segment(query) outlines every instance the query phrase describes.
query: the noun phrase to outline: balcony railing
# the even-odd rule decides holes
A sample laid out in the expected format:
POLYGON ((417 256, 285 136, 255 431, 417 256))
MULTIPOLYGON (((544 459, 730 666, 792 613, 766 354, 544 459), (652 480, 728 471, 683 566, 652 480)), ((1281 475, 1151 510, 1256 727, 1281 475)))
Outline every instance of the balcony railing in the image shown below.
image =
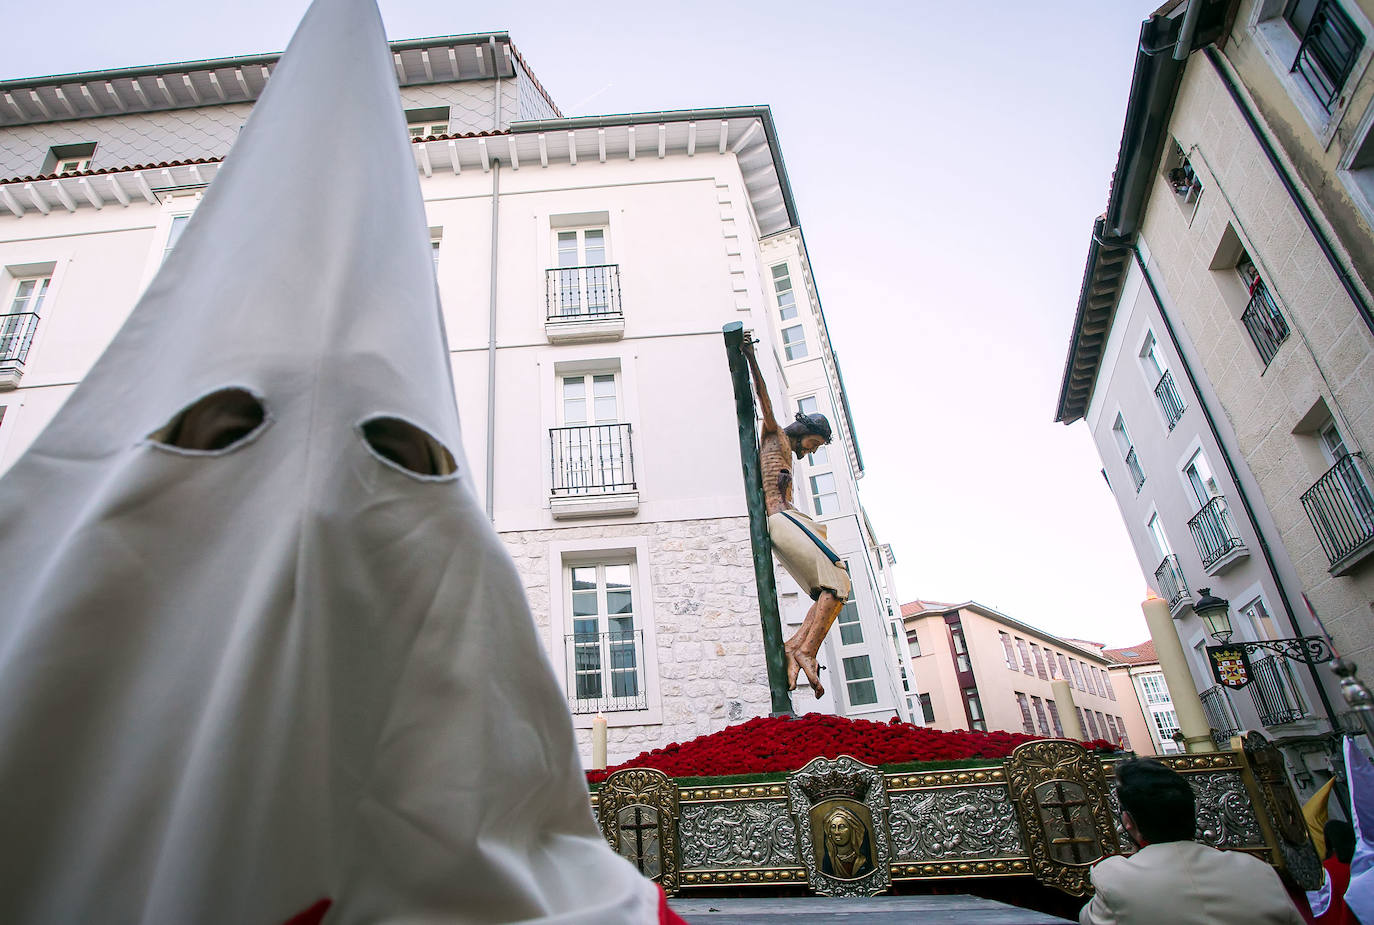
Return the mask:
POLYGON ((550 430, 552 481, 552 493, 557 496, 592 495, 636 490, 630 423, 618 423, 554 428, 550 430))
POLYGON ((1166 417, 1168 427, 1171 432, 1185 411, 1185 406, 1178 392, 1170 371, 1165 370, 1154 390, 1156 396, 1166 417))
POLYGON ((634 630, 629 632, 575 633, 565 635, 565 659, 568 699, 574 714, 647 709, 647 701, 643 679, 643 631, 634 630))
POLYGON ((1307 711, 1298 693, 1298 686, 1288 662, 1282 656, 1272 655, 1251 662, 1252 682, 1249 686, 1256 710, 1262 723, 1268 727, 1292 722, 1305 716, 1307 711))
POLYGON ((1302 40, 1291 70, 1301 74, 1326 111, 1331 112, 1340 96, 1340 91, 1351 72, 1364 44, 1364 36, 1353 21, 1335 1, 1319 0, 1302 40))
POLYGON ((618 263, 591 266, 547 269, 546 274, 546 292, 547 322, 568 322, 606 320, 623 317, 621 305, 618 263))
POLYGON ((38 325, 39 317, 36 313, 13 313, 0 316, 0 368, 22 368, 38 325))
POLYGON ((1200 692, 1200 697, 1208 723, 1211 728, 1213 739, 1218 748, 1225 748, 1230 738, 1240 731, 1239 722, 1223 688, 1218 685, 1200 692))
POLYGON ((1370 491, 1371 474, 1363 453, 1344 455, 1300 498, 1332 566, 1374 541, 1374 496, 1370 491))
POLYGON ((1210 567, 1233 550, 1245 548, 1237 533, 1224 496, 1219 495, 1210 499, 1188 523, 1204 567, 1210 567))
POLYGON ((1133 478, 1135 489, 1138 492, 1145 482, 1145 475, 1141 467, 1134 447, 1133 446, 1128 450, 1125 460, 1127 466, 1133 478))
POLYGON ((1164 557, 1155 571, 1160 596, 1169 602, 1171 611, 1175 610, 1183 603, 1191 600, 1191 594, 1176 555, 1171 553, 1164 557))
POLYGON ((1242 321, 1264 364, 1267 367, 1288 335, 1289 328, 1275 301, 1262 280, 1256 279, 1248 304, 1242 315, 1242 321))

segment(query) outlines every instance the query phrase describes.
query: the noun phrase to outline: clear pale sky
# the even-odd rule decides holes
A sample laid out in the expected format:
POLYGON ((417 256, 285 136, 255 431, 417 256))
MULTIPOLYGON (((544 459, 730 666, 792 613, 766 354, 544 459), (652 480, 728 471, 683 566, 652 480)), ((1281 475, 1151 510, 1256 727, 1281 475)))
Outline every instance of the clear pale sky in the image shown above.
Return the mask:
MULTIPOLYGON (((1126 646, 1147 637, 1139 606, 1146 587, 1084 423, 1067 428, 1052 422, 1092 221, 1104 208, 1119 139, 1140 23, 1157 3, 1113 0, 955 4, 944 2, 639 2, 475 4, 380 0, 391 40, 505 29, 566 116, 761 103, 772 107, 818 286, 846 380, 867 472, 860 491, 880 538, 894 546, 900 599, 976 600, 1052 632, 1126 646)), ((281 51, 307 6, 306 0, 249 0, 205 6, 163 0, 73 1, 12 9, 0 79, 281 51)))

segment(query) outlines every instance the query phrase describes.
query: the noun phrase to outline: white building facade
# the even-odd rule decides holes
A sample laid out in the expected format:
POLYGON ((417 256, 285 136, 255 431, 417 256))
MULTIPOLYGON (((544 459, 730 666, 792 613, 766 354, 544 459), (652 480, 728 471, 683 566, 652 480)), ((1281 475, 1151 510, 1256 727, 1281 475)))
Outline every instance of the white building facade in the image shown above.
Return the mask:
MULTIPOLYGON (((835 426, 836 442, 797 472, 798 505, 825 524, 854 576, 854 597, 822 651, 827 693, 818 703, 804 687, 793 696, 796 709, 885 718, 908 709, 890 640, 891 562, 867 524, 857 493, 862 461, 769 111, 765 107, 563 119, 504 33, 392 43, 427 212, 472 483, 516 561, 587 753, 593 716, 608 717, 611 763, 769 711, 731 384, 720 328, 737 320, 753 331, 779 416, 797 407, 824 412, 835 426)), ((7 468, 43 428, 122 322, 189 220, 276 63, 260 56, 0 83, 0 283, 8 314, 0 318, 0 465, 7 468)), ((779 571, 785 633, 811 602, 779 571)), ((330 170, 329 150, 321 144, 320 170, 330 170)))

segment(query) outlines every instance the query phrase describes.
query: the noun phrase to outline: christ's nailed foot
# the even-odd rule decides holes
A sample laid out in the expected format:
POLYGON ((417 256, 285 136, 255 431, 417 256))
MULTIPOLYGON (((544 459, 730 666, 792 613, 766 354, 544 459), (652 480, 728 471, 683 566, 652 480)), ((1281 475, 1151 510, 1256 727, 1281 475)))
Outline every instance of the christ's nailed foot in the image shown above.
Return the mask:
POLYGON ((797 678, 799 671, 804 672, 808 682, 814 691, 814 695, 818 700, 824 693, 824 688, 819 679, 819 667, 815 658, 798 648, 785 647, 787 675, 789 687, 789 691, 795 690, 797 678))

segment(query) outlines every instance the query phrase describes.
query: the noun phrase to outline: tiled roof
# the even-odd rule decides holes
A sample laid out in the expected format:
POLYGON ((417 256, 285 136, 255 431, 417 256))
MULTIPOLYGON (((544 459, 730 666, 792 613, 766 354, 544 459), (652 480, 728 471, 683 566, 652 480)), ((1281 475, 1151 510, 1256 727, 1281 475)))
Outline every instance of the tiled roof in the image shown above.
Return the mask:
POLYGON ((1103 654, 1114 662, 1131 665, 1150 664, 1159 663, 1153 640, 1147 640, 1139 644, 1121 648, 1105 649, 1103 654))
POLYGON ((905 617, 924 612, 948 610, 957 606, 956 604, 923 600, 918 599, 901 605, 901 616, 905 617))

